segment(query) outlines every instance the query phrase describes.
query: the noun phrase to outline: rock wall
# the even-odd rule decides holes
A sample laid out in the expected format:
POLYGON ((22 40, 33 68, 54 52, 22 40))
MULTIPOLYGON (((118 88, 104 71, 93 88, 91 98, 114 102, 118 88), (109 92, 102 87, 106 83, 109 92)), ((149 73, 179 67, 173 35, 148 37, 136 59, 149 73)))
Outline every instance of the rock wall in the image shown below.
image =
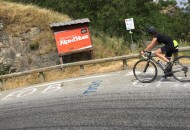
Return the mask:
MULTIPOLYGON (((2 70, 6 70, 6 72, 2 72, 2 74, 15 72, 26 71, 31 69, 35 69, 45 67, 54 65, 59 64, 59 57, 57 53, 58 52, 51 52, 48 54, 46 54, 42 55, 38 53, 38 49, 36 50, 31 50, 30 45, 33 41, 31 40, 36 36, 40 35, 41 31, 38 27, 29 28, 27 32, 24 32, 18 35, 12 34, 8 34, 5 30, 5 25, 1 19, 0 22, 0 67, 2 70)), ((1 75, 1 71, 0 73, 1 75)))

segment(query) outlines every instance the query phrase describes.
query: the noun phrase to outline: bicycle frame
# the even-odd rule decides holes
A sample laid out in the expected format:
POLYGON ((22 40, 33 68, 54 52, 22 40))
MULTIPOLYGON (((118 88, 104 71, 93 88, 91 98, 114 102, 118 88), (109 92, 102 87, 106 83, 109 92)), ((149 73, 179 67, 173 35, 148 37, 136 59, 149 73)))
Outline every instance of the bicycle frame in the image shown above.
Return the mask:
POLYGON ((146 52, 150 54, 148 55, 147 60, 147 64, 144 71, 145 73, 148 66, 150 60, 151 61, 155 64, 156 64, 156 66, 160 67, 164 72, 165 70, 165 68, 157 61, 155 60, 157 59, 152 58, 154 57, 150 55, 153 53, 149 52, 146 52))
MULTIPOLYGON (((147 64, 145 68, 144 72, 146 72, 146 70, 148 67, 149 61, 152 61, 155 65, 156 63, 156 66, 160 67, 165 74, 165 68, 161 65, 163 64, 160 64, 156 59, 155 60, 151 54, 153 53, 148 51, 144 53, 148 53, 147 62, 147 64)), ((174 73, 179 72, 184 69, 186 70, 186 67, 179 63, 179 64, 183 69, 178 70, 170 72, 169 74, 173 74, 174 73)), ((176 62, 172 62, 171 67, 174 63, 176 62)), ((175 59, 177 58, 176 56, 175 59)), ((186 72, 186 71, 185 70, 185 72, 186 72)))
POLYGON ((133 68, 133 71, 135 78, 141 82, 145 83, 149 83, 155 80, 157 76, 158 72, 158 66, 164 73, 163 77, 165 78, 173 76, 175 79, 181 82, 190 82, 190 77, 188 71, 189 73, 190 64, 187 65, 182 61, 190 61, 190 56, 183 56, 175 57, 174 55, 174 59, 171 62, 170 66, 166 66, 162 64, 163 63, 158 61, 160 60, 156 60, 158 59, 153 57, 156 57, 152 55, 152 52, 146 50, 145 55, 141 55, 145 58, 136 62, 133 68), (135 72, 140 72, 140 74, 139 74, 135 72), (152 69, 152 68, 154 68, 153 72, 152 69), (179 72, 181 73, 178 73, 179 72))

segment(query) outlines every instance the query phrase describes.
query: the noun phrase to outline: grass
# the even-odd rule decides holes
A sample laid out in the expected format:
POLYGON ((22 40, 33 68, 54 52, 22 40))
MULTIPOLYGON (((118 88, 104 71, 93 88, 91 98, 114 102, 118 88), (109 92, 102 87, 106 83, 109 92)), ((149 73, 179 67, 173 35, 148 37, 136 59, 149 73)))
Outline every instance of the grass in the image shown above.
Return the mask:
POLYGON ((4 2, 0 1, 0 15, 6 19, 6 23, 8 23, 8 25, 5 30, 11 33, 21 33, 26 31, 31 27, 40 27, 41 29, 42 30, 47 33, 51 33, 49 26, 49 24, 53 22, 66 21, 71 20, 71 18, 70 18, 66 15, 55 12, 51 10, 43 9, 36 6, 31 5, 27 5, 19 4, 8 2, 4 2))
POLYGON ((118 38, 114 37, 112 38, 104 34, 100 34, 102 35, 96 36, 92 35, 92 38, 94 50, 95 58, 103 58, 117 56, 130 54, 132 53, 129 46, 125 43, 124 44, 124 40, 122 38, 118 38))
MULTIPOLYGON (((62 22, 71 20, 71 18, 64 14, 61 14, 54 11, 41 8, 38 7, 33 5, 26 5, 9 2, 5 2, 2 0, 0 0, 0 14, 1 18, 5 24, 6 25, 4 31, 5 31, 12 35, 17 36, 18 36, 23 33, 28 32, 30 28, 35 27, 36 27, 40 28, 41 32, 40 34, 32 39, 34 43, 35 42, 39 41, 39 44, 43 44, 44 42, 48 44, 55 44, 53 41, 54 38, 53 33, 50 28, 49 25, 51 23, 58 22, 62 21, 62 22)), ((42 51, 44 55, 44 53, 48 53, 51 51, 56 51, 56 47, 51 45, 47 45, 49 46, 46 51, 43 47, 38 50, 41 51, 42 48, 42 51), (50 49, 49 47, 50 47, 52 48, 50 49)))
MULTIPOLYGON (((45 82, 49 82, 54 81, 66 79, 74 77, 78 77, 81 76, 80 73, 80 67, 78 66, 74 67, 63 68, 65 69, 63 70, 59 69, 45 72, 44 74, 45 76, 45 82)), ((123 69, 123 66, 122 61, 114 61, 116 62, 98 63, 100 64, 85 65, 84 70, 85 68, 85 72, 84 75, 88 75, 101 73, 118 71, 123 69)), ((33 75, 28 75, 11 78, 6 80, 6 81, 4 85, 4 90, 14 89, 15 88, 27 86, 35 84, 39 84, 40 82, 39 78, 39 74, 31 74, 33 75)), ((135 60, 129 60, 128 64, 128 68, 132 68, 134 64, 137 60, 133 59, 135 60)))

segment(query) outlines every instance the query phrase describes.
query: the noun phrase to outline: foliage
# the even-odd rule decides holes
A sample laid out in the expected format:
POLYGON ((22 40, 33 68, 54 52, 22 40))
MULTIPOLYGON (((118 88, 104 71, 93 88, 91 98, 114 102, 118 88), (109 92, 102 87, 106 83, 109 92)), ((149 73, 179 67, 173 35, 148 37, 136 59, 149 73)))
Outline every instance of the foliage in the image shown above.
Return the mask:
POLYGON ((160 0, 159 5, 151 1, 153 0, 112 0, 110 3, 110 0, 51 0, 8 0, 10 1, 28 3, 36 4, 36 5, 55 10, 59 12, 65 13, 75 19, 83 18, 88 17, 91 21, 91 27, 96 34, 96 35, 101 34, 101 32, 105 33, 113 37, 122 37, 125 39, 125 43, 130 43, 130 35, 126 29, 124 20, 127 18, 134 18, 135 24, 135 30, 133 30, 134 41, 137 42, 142 39, 146 39, 147 37, 145 31, 145 27, 152 25, 156 27, 158 31, 166 33, 177 39, 190 40, 188 35, 189 33, 190 24, 189 20, 190 16, 184 13, 178 8, 175 9, 175 15, 165 14, 160 12, 163 8, 170 5, 175 6, 176 2, 175 0, 167 0, 169 1, 160 0))
POLYGON ((29 46, 31 50, 35 50, 39 49, 39 42, 34 42, 29 45, 29 46))
POLYGON ((9 74, 10 68, 10 66, 4 65, 0 65, 0 75, 9 74))
POLYGON ((165 0, 161 0, 159 1, 162 6, 167 6, 171 5, 175 6, 177 4, 176 1, 177 0, 168 0, 166 3, 165 0))

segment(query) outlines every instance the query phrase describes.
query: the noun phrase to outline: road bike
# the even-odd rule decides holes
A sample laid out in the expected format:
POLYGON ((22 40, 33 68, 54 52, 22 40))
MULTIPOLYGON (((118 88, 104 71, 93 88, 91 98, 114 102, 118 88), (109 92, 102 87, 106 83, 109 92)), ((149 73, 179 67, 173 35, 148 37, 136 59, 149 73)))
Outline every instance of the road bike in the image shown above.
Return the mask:
POLYGON ((166 69, 166 65, 163 64, 160 60, 156 60, 154 57, 152 52, 150 51, 145 51, 144 58, 136 62, 133 68, 133 73, 136 79, 143 83, 149 83, 153 81, 157 78, 158 72, 158 71, 162 70, 164 73, 163 77, 165 78, 173 76, 175 79, 181 82, 190 82, 190 56, 178 56, 178 50, 176 49, 173 60, 171 60, 170 70, 166 69), (159 70, 158 68, 159 66, 159 70))

